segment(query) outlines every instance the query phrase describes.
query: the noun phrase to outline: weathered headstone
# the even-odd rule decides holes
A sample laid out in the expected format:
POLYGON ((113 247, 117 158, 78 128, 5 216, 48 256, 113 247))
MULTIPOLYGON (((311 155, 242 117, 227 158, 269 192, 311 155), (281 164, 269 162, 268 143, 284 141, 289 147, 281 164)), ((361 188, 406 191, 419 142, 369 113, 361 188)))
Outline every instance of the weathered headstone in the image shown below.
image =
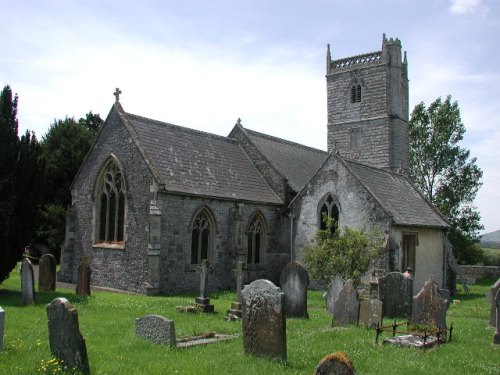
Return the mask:
POLYGON ((80 264, 78 268, 78 278, 76 288, 76 295, 91 296, 91 289, 90 285, 91 273, 90 265, 88 257, 84 256, 82 259, 80 264))
POLYGON ((208 261, 204 258, 201 263, 201 266, 196 269, 200 274, 200 296, 195 298, 195 302, 198 307, 204 312, 208 312, 213 313, 214 311, 214 305, 210 303, 210 298, 207 297, 208 293, 207 294, 208 288, 208 275, 212 272, 212 268, 209 265, 208 261))
POLYGON ((147 315, 135 320, 135 326, 136 336, 149 340, 155 343, 176 346, 176 338, 174 321, 159 315, 147 315))
POLYGON ((333 310, 333 320, 332 325, 340 325, 357 324, 359 315, 359 308, 358 293, 354 285, 353 281, 349 279, 345 282, 343 287, 335 304, 333 310))
POLYGON ((426 281, 423 288, 419 292, 413 299, 412 315, 410 321, 413 324, 424 324, 429 326, 438 328, 441 332, 446 330, 446 314, 448 306, 448 300, 442 297, 442 292, 440 292, 439 286, 432 278, 431 280, 426 281))
POLYGON ((413 280, 409 278, 405 278, 401 272, 392 272, 383 277, 379 278, 379 298, 383 303, 383 312, 385 317, 392 317, 408 318, 411 316, 413 295, 413 280))
POLYGON ((286 319, 284 313, 284 293, 270 281, 261 279, 253 282, 242 289, 242 309, 243 313, 242 322, 243 341, 245 353, 252 354, 257 356, 280 360, 286 360, 287 356, 286 327, 286 319))
POLYGON ((494 344, 500 344, 500 290, 498 290, 495 297, 496 315, 496 331, 494 335, 494 341, 493 339, 494 344))
POLYGON ((490 326, 495 327, 496 325, 496 313, 495 298, 496 294, 500 288, 500 279, 498 279, 491 287, 489 291, 486 296, 488 301, 491 305, 490 311, 489 324, 490 326))
POLYGON ((317 375, 353 375, 357 373, 351 361, 345 352, 335 352, 324 357, 320 362, 316 368, 314 374, 317 375))
POLYGON ((235 302, 232 302, 231 309, 227 311, 227 316, 232 317, 241 318, 242 316, 241 292, 244 284, 244 280, 246 275, 246 267, 243 261, 238 261, 236 269, 232 271, 235 273, 236 283, 236 297, 235 302))
POLYGON ((0 305, 0 351, 2 351, 3 347, 4 328, 5 320, 5 312, 0 305))
POLYGON ((69 368, 76 368, 85 374, 89 374, 90 372, 85 341, 80 332, 77 311, 66 298, 55 298, 47 307, 49 338, 50 349, 53 356, 63 361, 63 365, 69 368))
POLYGON ((331 284, 325 296, 326 308, 327 311, 331 314, 333 314, 333 308, 341 290, 343 288, 344 282, 343 278, 339 275, 336 275, 333 279, 331 284))
POLYGON ((36 303, 35 298, 34 276, 33 271, 33 267, 30 260, 25 257, 22 261, 20 273, 21 273, 21 281, 22 301, 23 305, 30 305, 36 303))
POLYGON ((38 286, 39 290, 46 291, 55 291, 56 285, 56 261, 55 257, 51 254, 45 254, 40 258, 39 265, 38 286))
POLYGON ((285 317, 295 317, 308 318, 307 305, 307 290, 309 283, 309 274, 302 264, 296 261, 294 261, 287 264, 281 272, 280 279, 281 288, 285 295, 284 300, 285 317))
POLYGON ((383 303, 376 299, 365 299, 360 302, 359 323, 371 328, 377 327, 377 325, 382 325, 383 313, 383 303))

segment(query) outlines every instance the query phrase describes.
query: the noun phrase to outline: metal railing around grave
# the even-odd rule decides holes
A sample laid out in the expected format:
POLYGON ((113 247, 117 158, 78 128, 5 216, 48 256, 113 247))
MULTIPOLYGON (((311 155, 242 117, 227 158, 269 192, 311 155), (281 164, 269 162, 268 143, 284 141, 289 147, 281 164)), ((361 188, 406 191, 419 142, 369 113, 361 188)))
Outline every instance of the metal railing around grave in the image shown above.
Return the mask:
POLYGON ((380 335, 384 332, 391 332, 394 338, 397 334, 403 335, 403 334, 416 336, 421 338, 423 341, 423 348, 430 346, 434 344, 426 341, 432 336, 437 338, 437 343, 451 342, 452 338, 453 329, 453 324, 450 325, 450 327, 444 330, 438 329, 425 331, 423 332, 419 331, 415 331, 409 330, 410 321, 405 322, 401 323, 397 323, 394 320, 393 324, 386 326, 381 326, 377 323, 376 332, 376 344, 378 344, 378 340, 380 335), (406 331, 402 331, 398 330, 398 327, 402 326, 406 324, 406 331))
POLYGON ((355 56, 342 59, 332 61, 330 67, 333 69, 348 67, 354 65, 366 63, 377 62, 381 61, 382 57, 381 51, 374 52, 355 56))

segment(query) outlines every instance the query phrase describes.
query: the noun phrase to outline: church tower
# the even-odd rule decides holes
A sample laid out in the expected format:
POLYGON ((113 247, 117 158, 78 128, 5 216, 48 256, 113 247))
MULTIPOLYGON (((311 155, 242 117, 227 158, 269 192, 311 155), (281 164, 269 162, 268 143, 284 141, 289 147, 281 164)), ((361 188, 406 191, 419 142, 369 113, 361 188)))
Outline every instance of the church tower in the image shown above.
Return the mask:
POLYGON ((386 39, 384 33, 381 51, 364 54, 336 60, 332 60, 329 46, 328 45, 326 70, 327 88, 328 132, 328 151, 334 151, 345 157, 369 165, 394 171, 408 171, 408 157, 409 137, 408 126, 409 118, 407 61, 405 52, 403 59, 401 52, 401 43, 399 39, 386 39))

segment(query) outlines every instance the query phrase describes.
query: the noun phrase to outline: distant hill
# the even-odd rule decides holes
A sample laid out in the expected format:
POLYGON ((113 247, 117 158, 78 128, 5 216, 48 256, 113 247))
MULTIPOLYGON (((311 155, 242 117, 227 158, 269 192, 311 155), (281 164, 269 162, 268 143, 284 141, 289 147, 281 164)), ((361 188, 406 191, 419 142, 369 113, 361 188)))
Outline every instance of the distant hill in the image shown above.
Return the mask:
POLYGON ((483 235, 482 234, 480 242, 482 247, 499 248, 500 248, 500 230, 496 230, 498 231, 491 232, 483 235))

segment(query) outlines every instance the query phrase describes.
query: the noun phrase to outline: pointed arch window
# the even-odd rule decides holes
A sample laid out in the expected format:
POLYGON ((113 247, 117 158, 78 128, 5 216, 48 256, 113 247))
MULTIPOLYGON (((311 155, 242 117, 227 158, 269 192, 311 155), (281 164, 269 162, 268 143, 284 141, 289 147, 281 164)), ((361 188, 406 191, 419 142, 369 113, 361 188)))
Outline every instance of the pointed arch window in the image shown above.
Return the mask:
POLYGON ((193 222, 191 232, 191 264, 200 264, 203 259, 211 260, 211 257, 213 246, 214 231, 215 227, 213 220, 209 212, 204 208, 198 213, 193 222))
POLYGON ((96 196, 97 206, 97 242, 101 244, 124 244, 126 205, 126 195, 125 182, 122 170, 113 159, 107 164, 102 173, 96 196))
POLYGON ((338 228, 339 220, 339 207, 331 194, 326 195, 321 201, 319 205, 318 216, 318 225, 321 231, 327 229, 326 223, 323 218, 326 216, 334 220, 334 225, 331 230, 334 231, 338 228))
POLYGON ((255 214, 252 218, 248 226, 247 233, 247 264, 261 264, 263 261, 263 255, 265 251, 266 243, 267 239, 266 232, 267 234, 265 223, 263 217, 259 214, 255 214))
POLYGON ((351 103, 357 103, 361 102, 361 85, 358 83, 354 83, 351 87, 350 99, 351 103))

